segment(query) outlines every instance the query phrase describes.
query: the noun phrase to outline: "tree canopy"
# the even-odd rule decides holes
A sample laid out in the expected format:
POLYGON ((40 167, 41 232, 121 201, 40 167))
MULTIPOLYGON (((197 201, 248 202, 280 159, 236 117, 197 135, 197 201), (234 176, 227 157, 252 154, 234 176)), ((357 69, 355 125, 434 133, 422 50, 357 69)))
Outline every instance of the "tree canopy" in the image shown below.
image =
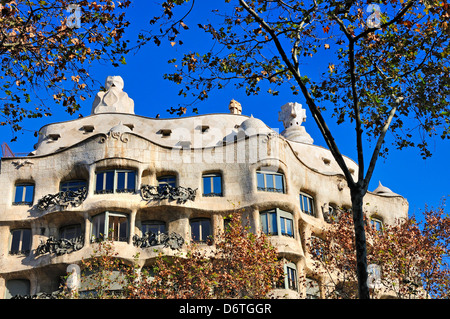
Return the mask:
POLYGON ((127 41, 123 37, 129 22, 125 17, 126 9, 131 2, 127 0, 120 2, 101 0, 93 2, 84 0, 70 1, 64 0, 51 1, 5 0, 0 2, 0 57, 1 61, 0 78, 1 91, 0 96, 0 125, 10 125, 15 132, 22 129, 21 122, 26 118, 36 118, 52 115, 52 105, 61 104, 70 115, 80 108, 80 102, 86 100, 94 80, 89 73, 89 64, 103 62, 117 66, 125 62, 125 54, 128 50, 127 41))

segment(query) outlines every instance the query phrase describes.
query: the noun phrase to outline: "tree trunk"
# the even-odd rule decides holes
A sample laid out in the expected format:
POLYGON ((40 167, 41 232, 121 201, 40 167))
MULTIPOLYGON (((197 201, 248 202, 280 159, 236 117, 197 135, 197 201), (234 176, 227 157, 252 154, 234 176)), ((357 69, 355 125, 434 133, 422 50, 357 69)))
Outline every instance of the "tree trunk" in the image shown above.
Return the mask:
POLYGON ((368 273, 367 272, 367 259, 366 238, 364 224, 363 199, 365 192, 359 187, 357 186, 351 189, 352 211, 355 234, 356 258, 356 266, 358 282, 358 294, 360 299, 368 299, 370 298, 368 285, 367 284, 368 273))

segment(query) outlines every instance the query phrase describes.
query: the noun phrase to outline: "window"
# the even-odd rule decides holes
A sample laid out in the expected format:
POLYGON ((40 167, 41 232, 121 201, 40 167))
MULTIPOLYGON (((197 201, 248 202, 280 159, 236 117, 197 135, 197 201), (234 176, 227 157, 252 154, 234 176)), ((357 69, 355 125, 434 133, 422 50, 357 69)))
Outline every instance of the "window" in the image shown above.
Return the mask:
POLYGON ((141 226, 142 235, 143 235, 147 233, 159 234, 160 233, 165 233, 166 229, 166 226, 164 222, 160 221, 144 221, 146 222, 142 222, 142 228, 141 226))
POLYGON ((300 196, 300 207, 302 211, 302 212, 315 217, 316 215, 315 213, 314 200, 311 196, 304 193, 300 193, 299 198, 300 196))
POLYGON ((298 287, 297 276, 297 272, 296 267, 293 263, 289 263, 285 265, 286 281, 286 288, 289 289, 297 291, 298 287))
POLYGON ((29 183, 23 184, 16 184, 15 187, 15 191, 13 205, 32 205, 33 201, 34 193, 34 184, 29 183))
POLYGON ((307 277, 306 280, 306 299, 319 299, 320 297, 320 291, 318 282, 316 280, 307 277))
POLYGON ((192 241, 199 242, 206 242, 211 240, 212 233, 211 232, 211 224, 210 219, 202 218, 200 219, 194 219, 190 221, 191 235, 192 241))
POLYGON ((293 218, 292 214, 276 208, 268 211, 264 211, 260 213, 261 223, 262 232, 268 235, 281 235, 290 237, 294 237, 294 233, 293 218))
POLYGON ((293 225, 292 214, 289 215, 291 216, 280 216, 281 234, 285 236, 292 237, 294 237, 293 229, 293 225))
POLYGON ((379 218, 373 217, 370 222, 371 222, 372 227, 374 227, 376 231, 377 231, 381 232, 383 229, 383 223, 381 219, 379 218))
POLYGON ((323 239, 313 235, 311 235, 310 239, 310 243, 311 247, 310 248, 310 252, 315 258, 315 259, 324 261, 325 259, 324 248, 324 243, 323 239))
POLYGON ((328 212, 325 212, 324 217, 325 221, 329 223, 339 222, 339 209, 337 208, 333 205, 329 204, 328 207, 328 212))
POLYGON ((101 240, 105 238, 115 241, 126 241, 128 237, 129 226, 128 221, 128 215, 126 214, 114 212, 107 212, 94 216, 92 222, 92 240, 101 240))
POLYGON ((31 229, 17 229, 11 231, 10 254, 21 254, 28 255, 30 251, 31 247, 31 229))
POLYGON ((261 171, 257 171, 257 188, 259 191, 276 192, 281 193, 285 193, 284 184, 284 175, 280 173, 267 172, 261 171))
POLYGON ((62 182, 60 185, 60 191, 66 192, 67 191, 77 191, 82 188, 85 187, 87 187, 87 182, 84 180, 68 180, 70 181, 62 182))
POLYGON ((203 175, 203 196, 207 197, 222 196, 223 196, 222 191, 222 178, 221 174, 217 173, 213 173, 215 174, 207 174, 203 175))
POLYGON ((109 170, 96 173, 96 187, 95 194, 120 193, 134 193, 136 186, 136 172, 133 170, 109 170))
POLYGON ((260 215, 261 220, 262 232, 266 234, 267 235, 278 235, 277 220, 277 215, 275 209, 274 211, 270 211, 262 212, 260 215))
POLYGON ((164 176, 160 177, 157 179, 158 183, 158 186, 161 186, 168 185, 172 187, 176 187, 176 176, 170 175, 168 176, 164 176))
POLYGON ((13 279, 11 280, 7 280, 6 282, 6 286, 5 299, 10 299, 13 297, 18 296, 16 295, 25 296, 30 295, 30 281, 26 279, 13 279))
POLYGON ((77 224, 75 225, 71 225, 65 226, 60 228, 59 233, 59 238, 61 239, 65 239, 70 240, 78 237, 81 236, 81 225, 77 224))

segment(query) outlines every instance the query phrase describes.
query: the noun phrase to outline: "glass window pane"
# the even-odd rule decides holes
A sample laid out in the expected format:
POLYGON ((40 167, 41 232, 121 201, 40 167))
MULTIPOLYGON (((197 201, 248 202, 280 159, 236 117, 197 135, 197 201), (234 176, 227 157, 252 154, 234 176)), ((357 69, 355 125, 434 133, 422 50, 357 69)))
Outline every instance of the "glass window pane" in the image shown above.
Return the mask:
POLYGON ((265 188, 264 176, 265 175, 261 173, 257 173, 257 187, 260 188, 265 188))
POLYGON ((174 176, 165 176, 158 178, 158 184, 159 186, 166 185, 166 184, 172 187, 176 187, 176 177, 174 176))
POLYGON ((25 191, 25 196, 24 201, 28 203, 32 203, 33 201, 34 189, 34 185, 27 185, 24 187, 25 191))
POLYGON ((129 171, 127 174, 127 187, 125 187, 129 190, 135 190, 136 179, 135 172, 136 171, 129 171))
POLYGON ((275 212, 271 212, 269 215, 270 217, 270 233, 273 234, 277 235, 278 234, 277 223, 277 216, 275 212))
POLYGON ((96 176, 96 189, 95 189, 98 193, 98 191, 102 191, 103 189, 103 184, 104 174, 106 173, 97 173, 96 176))
POLYGON ((261 213, 260 217, 261 219, 261 225, 262 231, 263 233, 268 234, 268 214, 266 213, 261 213))
POLYGON ((281 192, 285 193, 284 192, 284 186, 283 179, 283 175, 274 175, 275 177, 275 188, 281 192))
POLYGON ((273 175, 271 174, 265 174, 266 176, 266 186, 268 190, 273 191, 274 186, 274 182, 273 175))
POLYGON ((221 182, 221 176, 214 176, 213 179, 213 190, 215 194, 220 194, 222 193, 221 182))
POLYGON ((20 230, 16 230, 12 232, 11 245, 10 252, 13 253, 18 253, 20 248, 21 231, 20 230))
POLYGON ((93 223, 92 236, 96 239, 102 239, 105 234, 105 214, 100 214, 102 215, 98 215, 93 218, 93 223))
POLYGON ((193 241, 197 241, 201 240, 200 233, 200 222, 198 221, 191 221, 191 236, 193 241))
POLYGON ((104 188, 104 190, 111 192, 113 191, 114 187, 114 176, 115 172, 113 171, 108 171, 110 172, 106 172, 106 184, 104 188))
POLYGON ((118 172, 117 175, 117 188, 118 190, 122 190, 126 188, 125 185, 125 176, 126 172, 118 172))
POLYGON ((210 194, 212 193, 211 184, 211 177, 203 177, 203 194, 210 194))
POLYGON ((22 296, 29 295, 30 293, 30 283, 28 280, 22 279, 14 279, 6 281, 6 288, 5 299, 9 299, 13 297, 18 295, 22 296))
POLYGON ((81 226, 79 225, 69 225, 71 226, 66 226, 60 229, 60 238, 62 239, 66 239, 68 240, 79 237, 81 234, 81 226))
POLYGON ((201 240, 203 241, 207 240, 210 235, 211 235, 210 226, 210 221, 208 220, 202 220, 201 223, 201 240))
POLYGON ((166 231, 165 228, 165 223, 163 222, 149 222, 142 225, 142 233, 143 235, 147 233, 152 233, 154 234, 163 233, 166 231))
POLYGON ((15 193, 15 197, 14 201, 15 203, 19 203, 23 201, 23 198, 24 186, 20 185, 17 185, 16 188, 15 193))
POLYGON ((290 236, 293 236, 293 220, 290 219, 286 219, 286 234, 290 236))
POLYGON ((119 236, 118 240, 121 241, 126 241, 128 237, 128 218, 124 217, 120 217, 118 220, 119 226, 118 236, 119 236))
POLYGON ((22 246, 21 251, 28 253, 31 247, 31 230, 27 229, 23 229, 25 230, 22 230, 22 246))
POLYGON ((281 233, 282 235, 286 235, 287 232, 286 227, 286 218, 281 217, 280 219, 280 223, 281 233))
POLYGON ((61 183, 60 188, 61 191, 76 191, 84 187, 86 187, 87 184, 86 181, 79 180, 81 181, 69 181, 61 183))

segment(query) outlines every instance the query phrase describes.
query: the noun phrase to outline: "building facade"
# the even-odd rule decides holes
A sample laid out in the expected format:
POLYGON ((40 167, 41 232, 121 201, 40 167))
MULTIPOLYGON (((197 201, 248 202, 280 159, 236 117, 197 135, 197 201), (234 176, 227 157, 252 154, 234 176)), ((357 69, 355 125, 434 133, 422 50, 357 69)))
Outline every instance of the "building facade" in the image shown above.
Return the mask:
MULTIPOLYGON (((90 256, 96 239, 108 234, 115 242, 115 248, 121 258, 132 261, 139 251, 139 266, 146 267, 157 255, 153 248, 158 247, 166 254, 173 254, 174 248, 184 249, 183 243, 190 240, 206 242, 224 228, 224 216, 237 209, 242 209, 253 230, 266 232, 286 263, 286 285, 274 291, 275 295, 292 298, 321 297, 320 278, 314 274, 307 246, 311 236, 318 236, 337 210, 351 207, 350 193, 343 175, 329 150, 315 145, 302 124, 306 119, 305 111, 298 103, 286 103, 278 114, 285 128, 280 134, 255 117, 242 115, 241 105, 232 99, 227 113, 168 119, 148 118, 134 114, 134 102, 123 90, 123 80, 117 76, 107 78, 105 92, 99 92, 94 100, 91 115, 70 121, 46 125, 40 129, 35 150, 25 157, 2 157, 0 171, 0 263, 0 298, 9 298, 17 294, 32 295, 57 291, 68 266, 90 256), (301 278, 311 281, 313 289, 304 289, 298 283, 301 278)), ((408 216, 408 204, 406 199, 381 185, 365 196, 367 215, 376 223, 388 224, 408 216)), ((349 158, 345 159, 353 174, 358 175, 358 166, 349 158)))

